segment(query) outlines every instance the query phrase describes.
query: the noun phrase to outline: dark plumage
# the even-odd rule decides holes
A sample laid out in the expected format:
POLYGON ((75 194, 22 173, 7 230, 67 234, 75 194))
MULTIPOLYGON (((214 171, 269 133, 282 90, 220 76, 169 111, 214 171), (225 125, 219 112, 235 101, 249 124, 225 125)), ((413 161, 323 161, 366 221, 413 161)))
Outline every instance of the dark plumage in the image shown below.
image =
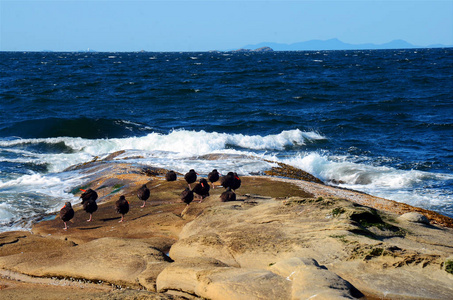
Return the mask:
POLYGON ((81 189, 82 193, 80 197, 82 200, 83 209, 88 213, 90 214, 90 218, 86 221, 90 222, 92 219, 92 213, 94 213, 98 208, 96 201, 98 197, 98 196, 97 192, 91 189, 85 190, 81 189))
POLYGON ((221 177, 220 180, 220 184, 225 188, 230 188, 232 186, 234 179, 234 173, 232 172, 228 172, 227 175, 221 177))
POLYGON ((220 176, 219 171, 218 173, 217 169, 213 169, 213 171, 208 174, 208 179, 211 183, 212 185, 213 190, 215 187, 213 183, 219 180, 220 176))
POLYGON ((188 204, 186 206, 181 213, 181 216, 188 210, 189 206, 189 204, 193 201, 194 197, 194 193, 188 188, 184 188, 186 189, 181 193, 181 199, 184 203, 188 204))
POLYGON ((86 221, 89 222, 92 220, 92 215, 98 208, 97 204, 95 200, 85 200, 87 201, 82 201, 83 208, 86 212, 90 214, 90 218, 86 221))
POLYGON ((177 176, 176 171, 175 173, 172 169, 171 171, 168 171, 165 176, 165 179, 168 181, 175 181, 177 180, 177 176))
POLYGON ((194 197, 194 193, 188 188, 186 188, 181 194, 181 200, 188 205, 193 201, 194 197))
POLYGON ((202 178, 198 181, 200 182, 196 184, 192 191, 199 196, 200 200, 201 203, 203 199, 209 196, 210 185, 208 183, 206 179, 202 178))
POLYGON ((141 200, 143 201, 143 205, 141 206, 142 208, 145 207, 146 203, 150 196, 150 191, 147 187, 145 183, 140 189, 138 189, 137 193, 137 197, 141 200))
POLYGON ((236 201, 236 194, 230 189, 232 188, 228 188, 228 190, 224 192, 220 195, 220 200, 221 202, 236 201))
POLYGON ((86 190, 80 189, 83 192, 80 197, 82 199, 82 203, 87 200, 97 200, 98 196, 97 192, 91 189, 86 190))
POLYGON ((129 202, 126 200, 124 195, 123 195, 115 202, 117 214, 118 213, 122 215, 120 222, 123 222, 125 213, 128 213, 129 209, 129 202))
POLYGON ((65 231, 68 228, 66 223, 74 217, 74 211, 70 202, 66 202, 65 205, 60 211, 59 215, 60 217, 63 221, 65 226, 64 229, 65 231))
POLYGON ((235 191, 236 190, 241 186, 241 180, 236 172, 235 171, 233 181, 231 187, 231 189, 235 191))
POLYGON ((188 173, 186 173, 184 177, 189 186, 189 188, 191 188, 191 184, 194 183, 197 179, 197 174, 194 169, 190 169, 188 173))

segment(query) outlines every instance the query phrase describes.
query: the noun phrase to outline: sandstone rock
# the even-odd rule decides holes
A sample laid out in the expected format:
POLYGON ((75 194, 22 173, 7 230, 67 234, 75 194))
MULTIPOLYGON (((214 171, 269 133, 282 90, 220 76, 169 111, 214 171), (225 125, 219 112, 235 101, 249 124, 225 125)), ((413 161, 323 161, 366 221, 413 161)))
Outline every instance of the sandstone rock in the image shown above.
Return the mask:
MULTIPOLYGON (((49 220, 34 225, 32 233, 0 233, 0 267, 11 274, 9 270, 34 276, 56 276, 61 279, 72 277, 95 282, 99 280, 127 288, 111 293, 97 286, 111 290, 111 286, 94 284, 95 288, 89 293, 72 288, 70 299, 149 299, 181 299, 195 299, 200 297, 212 299, 335 299, 360 297, 355 288, 371 299, 451 299, 453 291, 450 260, 453 254, 452 219, 387 200, 344 189, 339 189, 318 183, 261 176, 244 176, 237 201, 224 203, 218 201, 223 189, 215 189, 203 203, 193 203, 183 218, 179 215, 186 205, 179 202, 179 194, 186 186, 185 181, 168 182, 158 176, 152 179, 141 171, 142 166, 96 161, 83 166, 83 171, 97 170, 95 180, 85 184, 100 189, 102 202, 93 221, 87 224, 85 214, 76 208, 76 216, 68 231, 62 230, 61 220, 49 220), (125 223, 120 224, 112 206, 120 193, 131 200, 131 210, 125 223), (152 190, 151 204, 141 209, 135 191, 143 183, 150 183, 152 190), (397 218, 402 212, 419 211, 430 219, 431 227, 397 218), (152 293, 156 283, 160 293, 152 293), (119 188, 117 180, 125 183, 119 188), (168 251, 171 259, 163 255, 168 251)), ((20 283, 20 288, 11 288, 16 282, 0 277, 0 297, 34 299, 33 293, 23 294, 24 290, 32 291, 31 284, 20 283)), ((50 286, 36 290, 53 292, 61 298, 69 288, 50 286)))
POLYGON ((40 253, 22 253, 7 257, 0 257, 0 264, 6 269, 34 276, 43 277, 82 278, 93 281, 101 281, 121 285, 139 287, 138 282, 150 290, 154 290, 154 283, 158 273, 165 268, 168 263, 163 253, 150 247, 149 244, 136 240, 113 238, 102 238, 78 246, 40 253))
POLYGON ((319 265, 315 259, 305 258, 293 257, 273 264, 270 269, 275 273, 279 274, 292 282, 292 299, 350 299, 362 296, 357 290, 352 287, 350 283, 346 281, 334 273, 319 265))
POLYGON ((180 239, 171 247, 170 256, 177 262, 202 256, 218 260, 231 267, 239 267, 246 270, 269 270, 283 278, 290 278, 292 283, 289 287, 290 298, 301 299, 316 297, 320 299, 350 298, 362 294, 382 297, 381 291, 388 285, 386 292, 396 298, 408 299, 406 292, 408 282, 417 278, 417 286, 412 288, 420 297, 436 295, 440 298, 453 291, 453 287, 448 287, 448 274, 440 269, 445 257, 451 255, 453 243, 452 231, 390 222, 396 218, 380 211, 343 200, 328 198, 311 198, 291 197, 282 202, 271 199, 253 199, 257 203, 253 206, 236 203, 224 203, 205 209, 203 213, 184 227, 180 234, 180 239), (424 274, 428 268, 435 277, 428 281, 424 274), (410 266, 413 276, 400 269, 405 266, 410 266), (376 289, 377 278, 383 283, 376 289), (412 236, 413 230, 417 230, 417 235, 412 236), (322 267, 318 262, 327 267, 322 267), (302 259, 296 257, 307 257, 302 259))
POLYGON ((157 278, 157 291, 162 292, 170 290, 174 290, 201 297, 211 299, 223 300, 246 299, 289 299, 291 283, 284 278, 272 272, 265 270, 230 267, 220 262, 213 259, 209 259, 195 258, 173 263, 164 270, 157 278))
POLYGON ((201 234, 186 238, 181 240, 170 249, 169 255, 172 259, 181 260, 188 258, 204 257, 211 258, 215 258, 230 266, 239 267, 239 265, 226 246, 221 238, 214 233, 209 233, 205 234, 201 234))
POLYGON ((427 217, 419 213, 415 212, 409 212, 400 216, 399 219, 410 222, 424 224, 430 224, 430 223, 427 217))

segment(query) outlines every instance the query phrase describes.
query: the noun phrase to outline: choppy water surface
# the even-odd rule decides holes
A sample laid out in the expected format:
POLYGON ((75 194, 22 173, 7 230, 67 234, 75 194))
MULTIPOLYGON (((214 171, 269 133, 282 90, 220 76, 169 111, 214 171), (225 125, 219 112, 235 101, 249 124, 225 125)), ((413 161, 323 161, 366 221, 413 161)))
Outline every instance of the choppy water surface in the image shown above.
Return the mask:
POLYGON ((443 49, 248 53, 43 53, 0 53, 0 221, 1 231, 27 227, 29 220, 60 208, 65 201, 79 202, 70 192, 73 186, 84 181, 83 175, 73 172, 63 172, 67 167, 120 150, 127 150, 118 158, 153 166, 169 168, 184 173, 192 167, 203 175, 215 168, 222 172, 233 170, 243 175, 259 173, 271 166, 265 159, 287 163, 309 172, 328 183, 363 191, 371 194, 430 209, 453 217, 453 48, 443 49), (205 160, 202 155, 214 153, 238 154, 232 159, 205 160))

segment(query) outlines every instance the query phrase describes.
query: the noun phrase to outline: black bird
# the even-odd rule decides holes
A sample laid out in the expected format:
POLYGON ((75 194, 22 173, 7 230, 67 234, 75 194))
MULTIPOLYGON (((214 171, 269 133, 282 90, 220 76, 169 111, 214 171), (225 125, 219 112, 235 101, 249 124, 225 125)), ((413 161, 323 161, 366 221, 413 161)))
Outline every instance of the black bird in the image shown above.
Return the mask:
POLYGON ((97 192, 91 189, 85 190, 81 189, 82 193, 80 197, 82 200, 83 209, 88 213, 90 214, 90 218, 86 221, 90 222, 92 219, 92 215, 98 208, 96 201, 98 197, 98 196, 97 192))
POLYGON ((80 197, 82 199, 82 203, 87 200, 97 200, 98 196, 97 192, 91 189, 85 190, 83 189, 79 189, 83 192, 80 197))
POLYGON ((202 178, 198 181, 200 182, 196 184, 192 191, 199 196, 200 200, 199 199, 200 204, 203 200, 205 198, 209 196, 210 185, 208 183, 206 179, 202 178))
POLYGON ((177 179, 177 175, 175 171, 171 170, 166 173, 165 178, 168 181, 176 181, 177 179))
POLYGON ((235 171, 233 181, 231 187, 231 189, 235 191, 236 190, 241 186, 241 180, 236 172, 235 171))
POLYGON ((126 200, 124 195, 123 195, 115 202, 117 214, 118 213, 122 215, 120 222, 123 222, 124 218, 124 215, 128 213, 129 209, 129 202, 126 200))
POLYGON ((230 189, 232 188, 228 188, 227 191, 223 192, 220 196, 220 200, 221 202, 236 201, 236 194, 230 189))
POLYGON ((193 201, 194 197, 194 193, 188 188, 186 188, 181 194, 181 200, 188 205, 193 201))
POLYGON ((208 174, 208 180, 211 182, 213 190, 215 187, 214 182, 218 181, 220 177, 220 175, 218 171, 216 170, 218 169, 213 169, 213 171, 208 174))
POLYGON ((221 177, 220 180, 220 184, 225 188, 229 188, 233 185, 234 177, 234 173, 232 172, 228 172, 227 175, 221 177))
POLYGON ((181 213, 181 216, 186 212, 188 208, 190 203, 193 201, 194 197, 194 193, 189 188, 185 188, 185 189, 181 194, 181 201, 182 201, 187 204, 187 205, 181 213))
POLYGON ((70 202, 66 202, 65 205, 60 211, 59 216, 63 220, 65 227, 62 229, 67 230, 67 228, 68 228, 66 223, 74 217, 74 211, 70 202))
POLYGON ((195 182, 197 179, 197 174, 194 169, 190 169, 188 173, 186 173, 184 177, 189 186, 189 188, 191 188, 191 184, 195 182))
POLYGON ((146 203, 146 202, 150 196, 150 191, 147 187, 145 183, 140 189, 138 189, 137 193, 137 197, 141 200, 143 200, 143 205, 141 206, 142 208, 145 207, 146 203))
POLYGON ((97 204, 95 200, 85 200, 87 201, 82 201, 83 208, 86 212, 90 214, 90 216, 88 220, 86 221, 88 222, 92 221, 92 215, 98 208, 97 204))

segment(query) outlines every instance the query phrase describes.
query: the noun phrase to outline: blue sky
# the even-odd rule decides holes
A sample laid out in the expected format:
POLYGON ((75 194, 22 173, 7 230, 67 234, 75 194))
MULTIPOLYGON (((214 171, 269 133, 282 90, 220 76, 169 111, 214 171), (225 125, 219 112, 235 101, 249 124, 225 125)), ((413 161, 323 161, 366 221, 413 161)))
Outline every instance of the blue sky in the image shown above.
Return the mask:
POLYGON ((397 39, 402 39, 414 45, 425 46, 436 44, 453 45, 453 0, 407 1, 376 1, 372 0, 350 1, 321 0, 311 1, 175 1, 171 0, 161 1, 146 0, 136 1, 89 0, 67 1, 40 1, 0 0, 0 51, 39 51, 43 50, 64 51, 76 51, 90 49, 98 51, 202 51, 236 49, 248 44, 255 44, 263 42, 272 42, 288 44, 316 39, 324 40, 337 38, 346 43, 354 44, 369 43, 381 44, 397 39))

